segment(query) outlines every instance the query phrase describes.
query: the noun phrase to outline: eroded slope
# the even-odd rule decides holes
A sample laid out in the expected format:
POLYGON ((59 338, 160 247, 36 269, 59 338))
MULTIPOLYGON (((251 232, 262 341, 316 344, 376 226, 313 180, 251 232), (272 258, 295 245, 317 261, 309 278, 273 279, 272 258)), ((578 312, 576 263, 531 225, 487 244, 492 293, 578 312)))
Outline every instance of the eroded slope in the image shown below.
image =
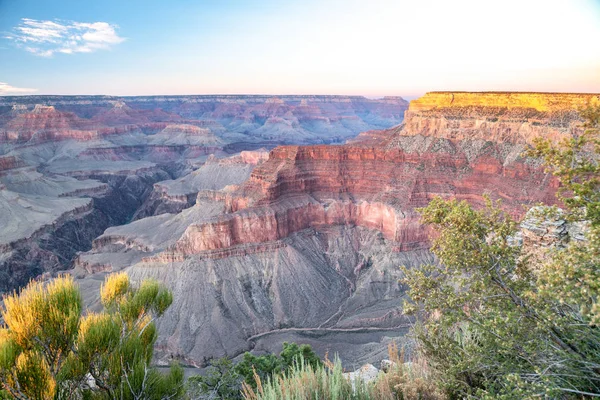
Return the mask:
POLYGON ((218 190, 199 190, 195 205, 182 213, 141 219, 145 230, 161 231, 162 226, 177 226, 168 235, 150 238, 133 230, 119 229, 95 242, 93 251, 80 257, 91 274, 83 282, 100 279, 94 264, 103 272, 125 268, 135 278, 151 276, 166 282, 175 291, 175 303, 160 324, 160 344, 163 357, 178 357, 200 366, 207 358, 238 353, 251 348, 276 350, 276 342, 287 339, 310 342, 322 350, 341 350, 349 361, 374 358, 373 347, 382 348, 380 340, 404 333, 402 326, 407 322, 399 307, 404 291, 398 284, 399 264, 414 267, 433 261, 428 249, 428 237, 415 209, 427 204, 434 196, 457 197, 481 206, 484 193, 495 199, 502 199, 507 212, 520 217, 532 203, 554 203, 557 182, 542 169, 539 160, 525 159, 521 153, 536 135, 557 140, 577 132, 580 121, 576 108, 598 99, 598 95, 517 94, 515 107, 511 101, 512 94, 455 95, 463 100, 452 103, 452 95, 432 93, 410 107, 402 126, 384 131, 371 131, 344 146, 280 146, 270 152, 268 160, 256 167, 245 182, 218 190), (112 264, 120 256, 137 252, 131 263, 112 264))

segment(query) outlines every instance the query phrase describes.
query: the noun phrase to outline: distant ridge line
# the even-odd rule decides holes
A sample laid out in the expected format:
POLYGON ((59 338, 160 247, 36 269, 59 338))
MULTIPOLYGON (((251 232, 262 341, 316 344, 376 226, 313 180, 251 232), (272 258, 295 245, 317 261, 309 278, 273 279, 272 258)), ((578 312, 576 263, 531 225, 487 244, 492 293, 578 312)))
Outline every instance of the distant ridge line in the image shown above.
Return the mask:
MULTIPOLYGON (((176 95, 162 95, 158 94, 150 95, 100 95, 92 94, 70 95, 50 94, 46 95, 36 94, 30 95, 0 95, 0 98, 92 98, 115 99, 158 98, 211 98, 215 97, 232 98, 308 98, 341 98, 362 99, 373 100, 367 96, 359 95, 311 95, 305 94, 301 95, 285 94, 210 94, 176 95)), ((403 97, 399 95, 391 95, 376 98, 379 99, 398 99, 403 97)))

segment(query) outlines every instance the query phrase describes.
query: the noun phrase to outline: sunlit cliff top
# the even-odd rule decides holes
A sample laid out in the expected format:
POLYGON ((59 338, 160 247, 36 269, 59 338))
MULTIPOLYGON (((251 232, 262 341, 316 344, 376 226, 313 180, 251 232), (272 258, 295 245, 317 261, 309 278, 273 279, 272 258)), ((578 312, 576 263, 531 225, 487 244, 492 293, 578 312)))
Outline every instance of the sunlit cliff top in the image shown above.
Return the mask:
POLYGON ((409 111, 424 111, 438 108, 461 107, 468 107, 472 106, 485 107, 528 108, 532 108, 543 112, 547 112, 570 109, 579 109, 589 105, 600 104, 600 94, 586 93, 555 93, 533 92, 464 92, 457 91, 453 92, 429 92, 417 99, 410 102, 409 111))

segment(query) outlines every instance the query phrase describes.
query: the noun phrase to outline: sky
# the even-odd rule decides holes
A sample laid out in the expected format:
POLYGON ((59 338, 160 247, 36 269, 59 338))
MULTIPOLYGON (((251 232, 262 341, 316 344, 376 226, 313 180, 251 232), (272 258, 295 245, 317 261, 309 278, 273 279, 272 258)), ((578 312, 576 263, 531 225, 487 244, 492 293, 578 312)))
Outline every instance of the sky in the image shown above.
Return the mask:
POLYGON ((90 0, 0 0, 0 95, 66 94, 150 95, 155 94, 335 94, 377 97, 388 95, 417 96, 431 90, 600 92, 600 0, 305 0, 297 1, 275 0, 90 0))

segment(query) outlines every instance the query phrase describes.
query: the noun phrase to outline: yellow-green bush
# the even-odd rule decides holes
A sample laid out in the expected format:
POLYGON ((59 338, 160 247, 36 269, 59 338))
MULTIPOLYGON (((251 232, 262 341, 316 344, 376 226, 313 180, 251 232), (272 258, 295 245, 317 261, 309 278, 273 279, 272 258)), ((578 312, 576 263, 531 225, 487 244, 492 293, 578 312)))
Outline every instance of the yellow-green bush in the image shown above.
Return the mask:
POLYGON ((172 301, 171 293, 153 280, 143 281, 139 287, 134 287, 125 273, 108 276, 101 290, 101 298, 106 310, 99 313, 92 313, 82 316, 82 304, 79 290, 70 276, 62 276, 48 283, 33 281, 21 291, 5 296, 2 314, 5 325, 0 331, 0 382, 4 397, 9 396, 20 399, 161 399, 166 396, 174 400, 183 394, 183 374, 181 368, 173 367, 167 376, 150 367, 156 335, 155 319, 164 313, 172 301))

